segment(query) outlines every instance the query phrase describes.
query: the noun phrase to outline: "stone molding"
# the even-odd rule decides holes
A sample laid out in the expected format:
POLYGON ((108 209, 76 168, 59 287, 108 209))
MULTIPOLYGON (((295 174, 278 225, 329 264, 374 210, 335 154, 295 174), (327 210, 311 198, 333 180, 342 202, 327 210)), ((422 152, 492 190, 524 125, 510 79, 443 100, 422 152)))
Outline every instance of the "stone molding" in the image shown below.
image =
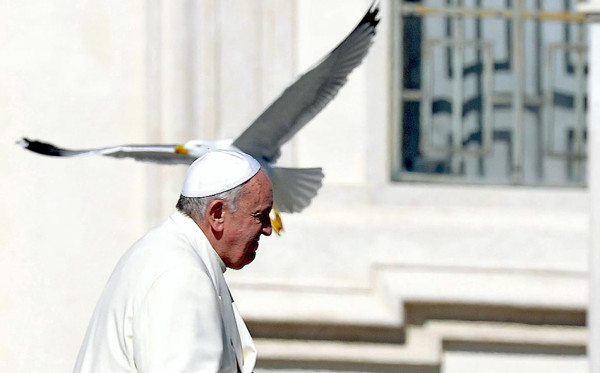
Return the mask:
POLYGON ((376 371, 439 371, 445 350, 473 348, 494 351, 524 351, 545 354, 585 355, 587 332, 585 325, 587 294, 587 274, 573 271, 547 271, 436 266, 418 266, 377 264, 372 267, 371 281, 365 287, 274 282, 268 281, 249 283, 230 281, 232 292, 255 338, 260 352, 259 366, 266 368, 310 368, 376 371))

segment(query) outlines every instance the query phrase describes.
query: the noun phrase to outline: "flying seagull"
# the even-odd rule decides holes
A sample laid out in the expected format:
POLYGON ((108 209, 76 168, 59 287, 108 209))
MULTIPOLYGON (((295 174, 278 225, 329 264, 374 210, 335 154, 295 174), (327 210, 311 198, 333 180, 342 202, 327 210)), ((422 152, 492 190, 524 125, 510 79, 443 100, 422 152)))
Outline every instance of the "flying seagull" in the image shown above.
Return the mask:
POLYGON ((311 120, 331 101, 346 82, 349 74, 361 63, 367 54, 375 36, 378 19, 379 6, 374 2, 354 30, 334 49, 312 68, 294 82, 268 107, 259 116, 238 138, 212 141, 192 140, 184 144, 134 145, 125 145, 83 150, 71 150, 58 147, 48 143, 23 138, 17 143, 30 151, 49 156, 72 157, 99 155, 165 164, 189 164, 208 151, 214 149, 237 149, 253 156, 266 171, 273 185, 274 207, 273 227, 277 234, 283 228, 278 211, 289 213, 299 212, 309 205, 321 186, 324 175, 321 168, 285 168, 274 166, 281 153, 281 146, 291 138, 307 123, 311 120))

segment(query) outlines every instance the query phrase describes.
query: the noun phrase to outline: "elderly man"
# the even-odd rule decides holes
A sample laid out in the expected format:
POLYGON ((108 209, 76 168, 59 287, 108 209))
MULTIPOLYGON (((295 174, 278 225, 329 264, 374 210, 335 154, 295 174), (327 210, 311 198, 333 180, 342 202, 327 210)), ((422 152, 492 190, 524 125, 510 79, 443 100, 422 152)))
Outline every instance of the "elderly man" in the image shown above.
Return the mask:
POLYGON ((272 231, 269 215, 273 203, 272 188, 269 179, 256 160, 245 154, 231 151, 214 151, 206 154, 193 163, 188 170, 177 206, 178 212, 136 242, 122 258, 111 276, 96 307, 77 360, 75 372, 103 372, 110 373, 133 372, 204 372, 251 373, 256 359, 256 351, 249 333, 233 302, 223 275, 226 267, 239 269, 252 262, 255 257, 261 235, 270 235, 272 231))

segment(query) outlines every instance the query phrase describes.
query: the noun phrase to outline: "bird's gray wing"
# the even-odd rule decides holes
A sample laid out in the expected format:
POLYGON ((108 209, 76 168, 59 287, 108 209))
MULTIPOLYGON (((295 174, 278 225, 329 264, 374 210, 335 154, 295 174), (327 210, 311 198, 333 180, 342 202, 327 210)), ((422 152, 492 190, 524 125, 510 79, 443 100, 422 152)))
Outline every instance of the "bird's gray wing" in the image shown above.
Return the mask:
POLYGON ((188 154, 178 153, 176 149, 177 145, 122 145, 110 147, 80 150, 73 150, 60 148, 52 144, 23 138, 17 143, 27 149, 36 153, 49 156, 72 157, 77 157, 95 155, 101 155, 119 158, 131 158, 140 161, 144 161, 163 164, 191 164, 197 157, 188 154))
POLYGON ((374 37, 376 27, 379 21, 377 15, 379 10, 377 5, 371 5, 369 10, 354 30, 331 52, 318 64, 303 75, 283 92, 233 143, 234 146, 258 159, 273 163, 280 155, 280 147, 294 135, 307 123, 312 119, 332 100, 345 83, 350 72, 359 65, 367 54, 374 37))

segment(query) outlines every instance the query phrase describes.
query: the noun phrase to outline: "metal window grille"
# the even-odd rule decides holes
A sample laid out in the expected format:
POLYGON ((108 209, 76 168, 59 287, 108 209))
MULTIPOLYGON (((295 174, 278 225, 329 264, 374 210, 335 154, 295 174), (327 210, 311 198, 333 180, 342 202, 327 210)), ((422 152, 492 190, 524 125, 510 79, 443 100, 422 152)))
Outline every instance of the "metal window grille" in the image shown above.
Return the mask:
POLYGON ((489 0, 421 0, 405 1, 395 0, 394 11, 393 167, 392 178, 398 181, 413 180, 422 181, 531 185, 582 186, 586 184, 586 83, 587 65, 586 24, 583 16, 574 12, 575 0, 489 0))

